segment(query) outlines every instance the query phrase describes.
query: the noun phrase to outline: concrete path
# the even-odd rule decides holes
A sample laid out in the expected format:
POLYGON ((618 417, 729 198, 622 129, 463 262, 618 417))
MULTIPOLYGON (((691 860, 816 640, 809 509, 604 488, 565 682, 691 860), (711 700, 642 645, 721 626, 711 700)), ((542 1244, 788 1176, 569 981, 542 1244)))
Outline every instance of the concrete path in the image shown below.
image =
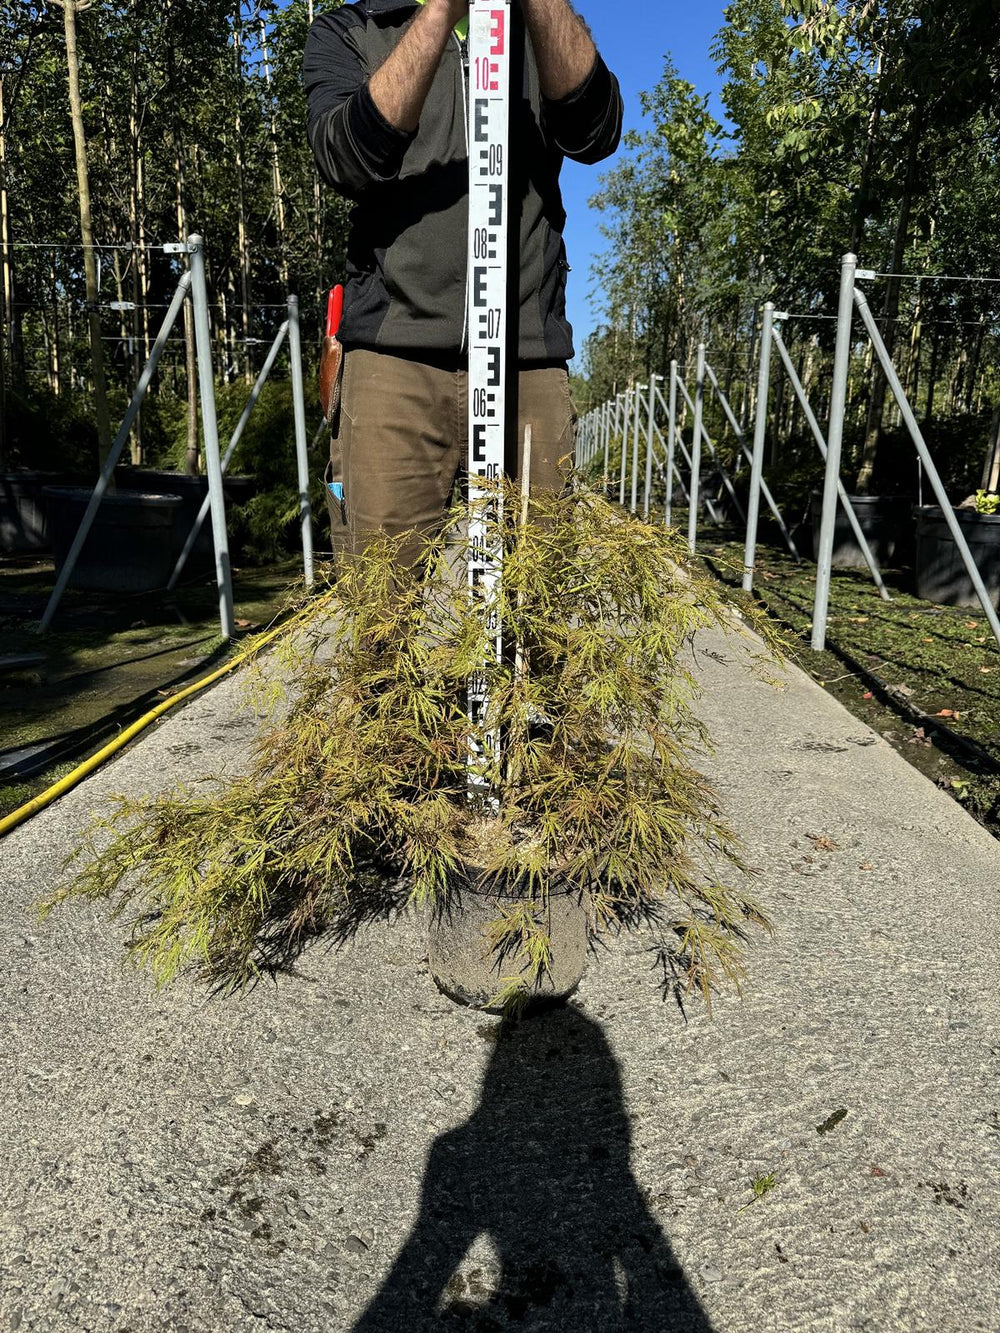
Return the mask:
POLYGON ((660 995, 648 938, 627 936, 596 958, 573 1006, 501 1036, 496 1021, 452 1006, 428 981, 418 921, 370 929, 347 948, 306 954, 294 976, 235 1000, 213 1000, 186 981, 163 993, 121 970, 122 932, 99 911, 76 904, 39 927, 29 906, 54 884, 72 839, 110 791, 143 791, 241 764, 254 721, 236 713, 237 684, 223 683, 0 845, 0 1331, 84 1329, 92 1333, 393 1330, 703 1333, 998 1333, 1000 1324, 1000 991, 997 958, 1000 845, 797 670, 781 695, 739 670, 733 647, 708 638, 699 644, 704 716, 719 744, 707 766, 763 875, 758 890, 778 927, 754 952, 746 994, 682 1013, 660 995), (752 1206, 751 1179, 774 1176, 774 1187, 752 1206))

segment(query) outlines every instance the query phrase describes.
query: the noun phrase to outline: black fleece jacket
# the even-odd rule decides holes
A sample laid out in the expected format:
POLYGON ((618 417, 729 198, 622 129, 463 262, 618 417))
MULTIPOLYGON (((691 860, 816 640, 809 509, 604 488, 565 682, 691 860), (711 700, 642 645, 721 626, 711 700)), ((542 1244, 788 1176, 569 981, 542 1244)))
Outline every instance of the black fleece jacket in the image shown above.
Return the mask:
MULTIPOLYGON (((370 94, 369 77, 389 56, 418 9, 413 0, 359 0, 318 18, 310 28, 304 59, 309 139, 323 180, 354 203, 348 249, 347 293, 341 337, 344 344, 412 356, 461 359, 464 354, 468 209, 465 45, 455 37, 444 53, 415 134, 402 132, 383 119, 370 94)), ((543 98, 530 41, 525 36, 523 72, 511 109, 511 162, 513 197, 520 200, 520 294, 519 353, 522 363, 561 363, 573 356, 572 333, 565 314, 566 259, 563 238, 565 215, 558 181, 563 157, 595 164, 615 151, 621 136, 622 102, 618 84, 600 57, 583 85, 560 102, 543 98)))

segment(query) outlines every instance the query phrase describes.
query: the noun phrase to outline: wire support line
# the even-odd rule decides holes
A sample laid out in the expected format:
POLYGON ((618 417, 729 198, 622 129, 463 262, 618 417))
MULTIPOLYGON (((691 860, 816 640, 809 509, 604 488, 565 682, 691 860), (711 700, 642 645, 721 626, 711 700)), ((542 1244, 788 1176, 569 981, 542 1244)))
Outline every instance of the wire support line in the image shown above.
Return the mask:
MULTIPOLYGON (((6 242, 6 248, 78 251, 89 249, 100 251, 120 251, 135 252, 140 251, 161 252, 166 249, 166 244, 97 243, 85 245, 80 242, 71 243, 65 242, 31 242, 14 240, 6 242)), ((166 243, 174 246, 179 243, 166 243)))
POLYGON ((896 279, 920 281, 947 281, 956 282, 1000 284, 1000 277, 992 276, 979 277, 967 275, 913 274, 875 271, 874 276, 878 278, 896 279))

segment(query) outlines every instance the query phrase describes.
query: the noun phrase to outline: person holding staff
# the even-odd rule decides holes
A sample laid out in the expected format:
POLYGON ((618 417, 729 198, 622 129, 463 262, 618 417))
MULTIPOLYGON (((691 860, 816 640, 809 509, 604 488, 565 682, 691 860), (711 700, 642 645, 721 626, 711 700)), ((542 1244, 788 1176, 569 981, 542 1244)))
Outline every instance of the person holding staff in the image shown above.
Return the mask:
MULTIPOLYGON (((357 553, 374 533, 415 533, 399 555, 404 565, 418 562, 422 538, 437 531, 467 451, 468 411, 466 301, 468 238, 468 0, 359 0, 317 18, 309 31, 303 66, 308 105, 308 137, 323 180, 353 202, 341 342, 345 349, 342 390, 331 446, 331 477, 342 483, 344 504, 330 505, 335 532, 357 553)), ((566 0, 518 0, 513 17, 523 50, 523 72, 513 77, 509 163, 520 241, 519 310, 507 316, 517 320, 520 440, 527 424, 532 424, 531 484, 533 488, 562 488, 559 461, 573 451, 576 419, 566 367, 573 354, 572 332, 565 315, 566 261, 560 173, 563 157, 594 165, 612 154, 620 142, 623 108, 619 85, 597 52, 586 25, 566 0)))

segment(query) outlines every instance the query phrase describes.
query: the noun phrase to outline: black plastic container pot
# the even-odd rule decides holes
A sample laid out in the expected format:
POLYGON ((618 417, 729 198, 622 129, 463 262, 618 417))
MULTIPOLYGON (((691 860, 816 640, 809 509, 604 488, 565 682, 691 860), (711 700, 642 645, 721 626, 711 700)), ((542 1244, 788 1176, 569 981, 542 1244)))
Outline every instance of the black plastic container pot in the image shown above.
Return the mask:
POLYGON ((20 471, 0 475, 0 554, 9 555, 28 554, 47 550, 49 546, 47 502, 43 494, 44 487, 60 484, 67 479, 59 473, 20 471))
MULTIPOLYGON (((165 587, 174 563, 176 513, 182 502, 179 496, 121 492, 104 496, 74 569, 69 586, 83 589, 128 592, 152 591, 165 587)), ((47 487, 43 494, 48 503, 49 525, 57 573, 61 571, 90 499, 91 491, 86 489, 47 487)))
MULTIPOLYGON (((135 491, 150 494, 172 494, 180 497, 181 502, 175 517, 175 559, 182 549, 208 492, 207 476, 191 475, 163 470, 119 468, 116 474, 116 483, 120 492, 135 491)), ((227 504, 243 504, 257 492, 258 484, 255 478, 240 476, 224 476, 223 487, 227 504)), ((211 517, 209 513, 203 523, 190 558, 198 564, 212 564, 214 557, 211 517)), ((238 555, 234 532, 230 531, 230 556, 238 555)))
MULTIPOLYGON (((906 498, 893 496, 849 496, 862 533, 879 568, 893 567, 910 562, 913 548, 911 506, 906 498)), ((833 565, 837 568, 867 570, 867 565, 842 505, 838 501, 834 543, 833 565)), ((823 492, 813 491, 811 503, 814 560, 818 558, 822 515, 823 492)))
MULTIPOLYGON (((929 506, 917 509, 916 553, 916 584, 918 596, 927 600, 946 605, 979 607, 980 603, 959 551, 947 524, 944 511, 940 507, 929 506)), ((979 514, 973 510, 953 510, 994 605, 1000 606, 1000 515, 979 514)))

